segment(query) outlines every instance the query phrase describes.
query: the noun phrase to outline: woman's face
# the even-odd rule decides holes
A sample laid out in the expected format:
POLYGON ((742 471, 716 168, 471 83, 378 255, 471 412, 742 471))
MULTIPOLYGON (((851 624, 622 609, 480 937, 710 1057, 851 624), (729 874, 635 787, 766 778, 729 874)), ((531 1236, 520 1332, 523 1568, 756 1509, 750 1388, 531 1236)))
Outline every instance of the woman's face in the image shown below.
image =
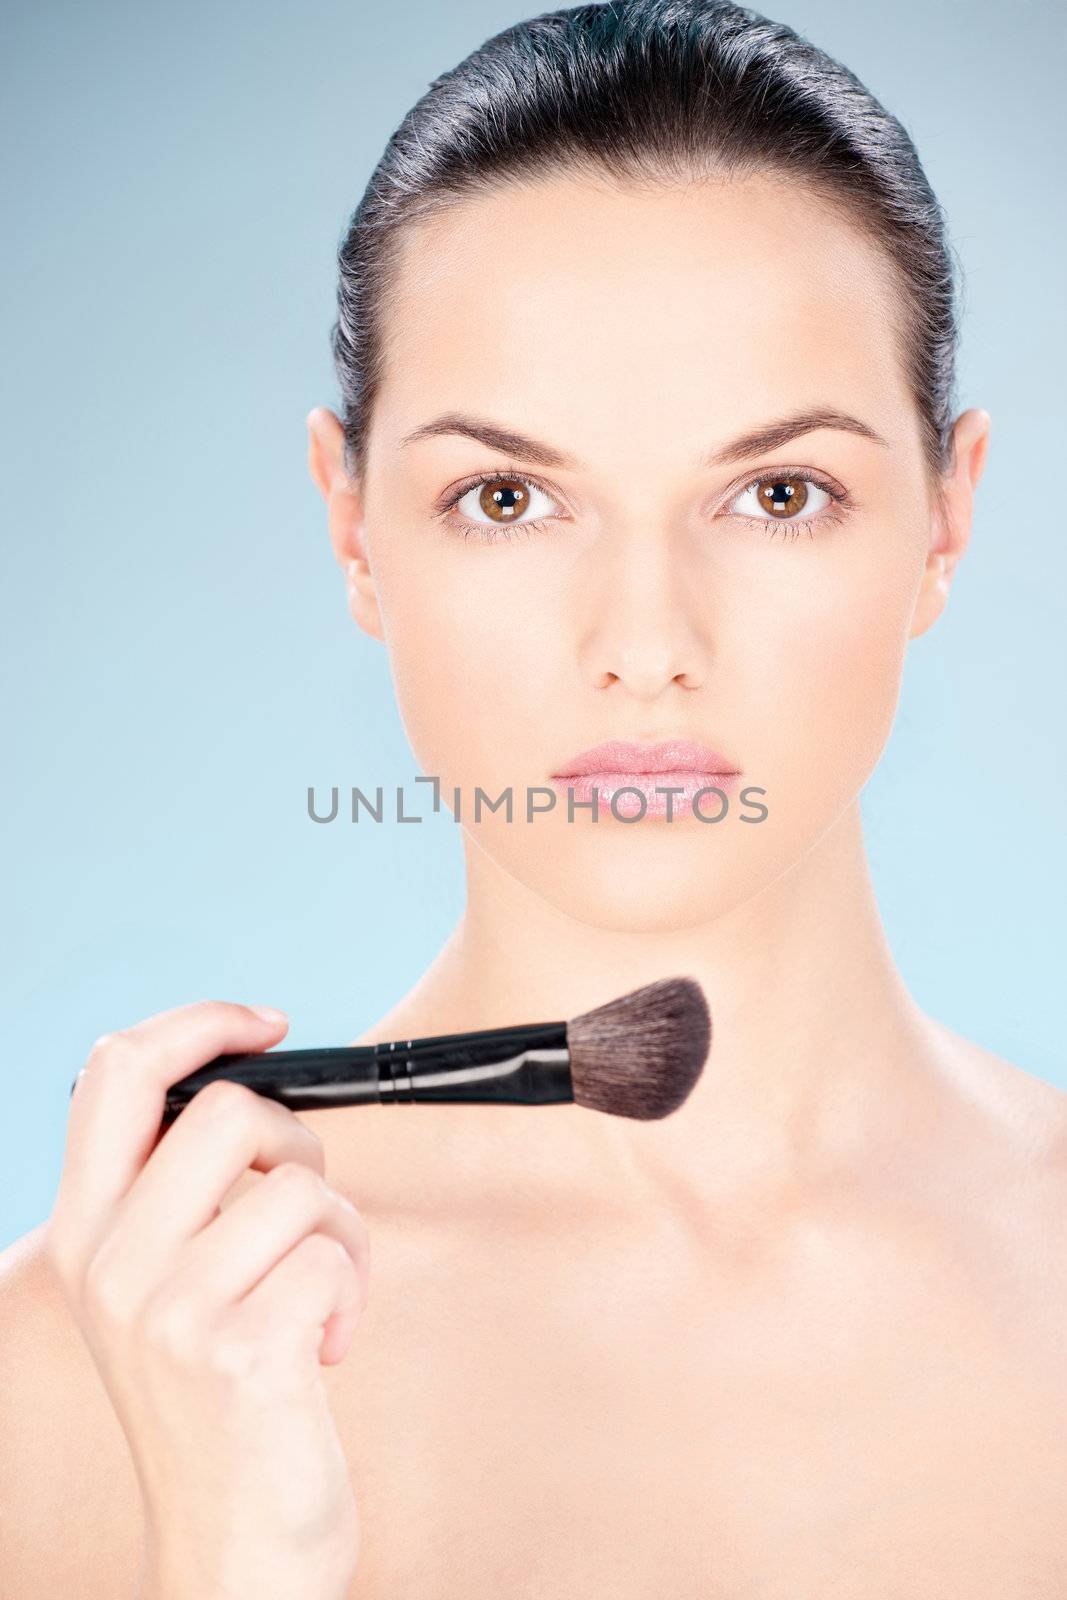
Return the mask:
MULTIPOLYGON (((568 178, 504 187, 407 232, 387 334, 385 376, 375 404, 365 479, 334 535, 340 558, 364 554, 369 570, 353 584, 355 614, 386 641, 402 719, 422 772, 440 776, 445 805, 462 792, 462 825, 500 867, 565 913, 613 929, 677 929, 715 918, 756 894, 802 857, 858 796, 892 728, 907 640, 930 624, 942 603, 933 548, 940 536, 897 335, 898 300, 881 252, 818 197, 772 177, 626 191, 568 178), (607 739, 647 744, 681 737, 714 746, 740 774, 718 823, 693 816, 618 821, 602 800, 598 822, 583 808, 569 821, 565 796, 527 822, 527 790, 541 789, 580 752, 607 739), (450 429, 405 443, 406 436, 451 413, 539 443, 505 450, 450 429), (822 417, 785 441, 745 439, 789 419, 822 417), (515 810, 472 814, 476 787, 494 799, 510 786, 515 810)), ((723 809, 714 794, 701 807, 712 819, 723 809)))

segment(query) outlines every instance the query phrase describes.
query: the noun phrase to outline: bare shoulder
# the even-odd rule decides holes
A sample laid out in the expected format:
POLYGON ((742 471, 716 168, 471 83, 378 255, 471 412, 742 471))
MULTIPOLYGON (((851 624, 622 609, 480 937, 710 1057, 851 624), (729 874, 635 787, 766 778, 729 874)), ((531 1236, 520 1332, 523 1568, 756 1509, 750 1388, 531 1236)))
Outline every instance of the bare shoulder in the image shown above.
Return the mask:
POLYGON ((1067 1310, 1067 1092, 937 1023, 937 1059, 958 1108, 951 1148, 959 1154, 959 1164, 947 1161, 951 1181, 959 1182, 961 1199, 989 1237, 1001 1245, 1000 1259, 1014 1280, 1033 1294, 1034 1303, 1054 1311, 1059 1320, 1067 1310))
POLYGON ((140 1497, 123 1430, 54 1276, 45 1248, 47 1224, 41 1224, 0 1253, 0 1360, 5 1379, 0 1388, 0 1520, 5 1532, 0 1547, 0 1593, 28 1600, 69 1593, 91 1600, 133 1594, 141 1552, 140 1497))
POLYGON ((944 1076, 970 1108, 1005 1160, 1016 1159, 1036 1176, 1045 1176, 1052 1182, 1067 1180, 1067 1091, 939 1024, 935 1024, 937 1059, 944 1076))

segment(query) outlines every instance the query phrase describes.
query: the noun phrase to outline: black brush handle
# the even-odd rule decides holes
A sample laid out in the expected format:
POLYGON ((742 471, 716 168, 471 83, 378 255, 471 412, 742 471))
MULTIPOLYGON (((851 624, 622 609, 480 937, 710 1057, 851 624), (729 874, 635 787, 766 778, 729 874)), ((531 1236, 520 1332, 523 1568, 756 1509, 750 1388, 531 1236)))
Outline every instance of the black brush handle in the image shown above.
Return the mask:
POLYGON ((201 1088, 219 1077, 238 1082, 297 1111, 372 1103, 491 1102, 518 1104, 547 1104, 574 1100, 565 1022, 554 1021, 358 1046, 329 1047, 222 1054, 168 1087, 163 1122, 171 1122, 201 1088))

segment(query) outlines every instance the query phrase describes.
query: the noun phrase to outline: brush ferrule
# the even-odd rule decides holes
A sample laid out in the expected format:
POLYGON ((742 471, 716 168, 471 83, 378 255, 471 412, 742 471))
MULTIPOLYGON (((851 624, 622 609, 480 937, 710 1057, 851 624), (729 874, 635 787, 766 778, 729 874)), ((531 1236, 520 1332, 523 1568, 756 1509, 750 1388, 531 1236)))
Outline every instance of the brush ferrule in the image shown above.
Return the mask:
POLYGON ((433 1041, 392 1042, 375 1047, 379 1073, 378 1096, 381 1103, 422 1103, 434 1101, 542 1104, 572 1101, 573 1093, 565 1023, 549 1023, 509 1029, 494 1029, 450 1038, 447 1045, 433 1041))

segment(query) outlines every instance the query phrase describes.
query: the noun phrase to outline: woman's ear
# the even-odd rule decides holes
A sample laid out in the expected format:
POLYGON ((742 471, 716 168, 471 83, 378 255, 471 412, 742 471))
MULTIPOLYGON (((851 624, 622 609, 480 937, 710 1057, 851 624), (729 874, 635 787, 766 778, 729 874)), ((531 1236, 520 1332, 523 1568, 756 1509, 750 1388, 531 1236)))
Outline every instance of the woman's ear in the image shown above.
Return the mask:
POLYGON ((917 637, 926 631, 943 611, 957 564, 967 548, 971 529, 974 493, 984 468, 990 433, 990 416, 982 409, 972 408, 960 414, 953 427, 951 461, 943 481, 940 501, 934 505, 931 521, 931 541, 913 613, 909 637, 917 637))
POLYGON ((384 634, 375 585, 366 555, 363 499, 358 486, 349 478, 344 462, 344 441, 343 426, 335 414, 323 407, 316 407, 307 416, 309 441, 308 462, 310 475, 327 504, 329 534, 335 557, 345 574, 349 609, 355 621, 371 637, 383 640, 384 634))

